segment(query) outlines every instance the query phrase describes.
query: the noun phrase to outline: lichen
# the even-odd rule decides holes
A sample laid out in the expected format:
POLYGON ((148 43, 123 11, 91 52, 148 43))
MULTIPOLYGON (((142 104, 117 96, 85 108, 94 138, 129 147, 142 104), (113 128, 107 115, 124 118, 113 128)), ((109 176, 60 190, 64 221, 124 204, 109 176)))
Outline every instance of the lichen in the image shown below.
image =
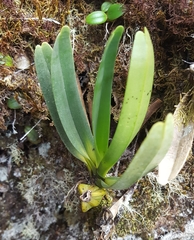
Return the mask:
POLYGON ((189 173, 185 175, 179 175, 175 180, 171 182, 166 186, 162 186, 157 183, 157 177, 154 173, 150 173, 138 182, 138 187, 134 194, 132 199, 129 204, 118 217, 118 224, 116 224, 116 231, 119 236, 124 236, 127 234, 135 234, 136 236, 140 236, 144 239, 155 239, 154 236, 161 234, 159 227, 160 226, 167 229, 173 225, 173 229, 180 229, 182 225, 186 224, 186 219, 190 216, 192 211, 188 214, 187 210, 187 201, 189 200, 191 193, 186 187, 187 183, 187 179, 189 178, 189 173), (182 204, 181 209, 177 210, 178 204, 182 204), (166 222, 167 218, 171 218, 170 223, 166 222), (172 214, 176 214, 176 218, 172 219, 172 214))

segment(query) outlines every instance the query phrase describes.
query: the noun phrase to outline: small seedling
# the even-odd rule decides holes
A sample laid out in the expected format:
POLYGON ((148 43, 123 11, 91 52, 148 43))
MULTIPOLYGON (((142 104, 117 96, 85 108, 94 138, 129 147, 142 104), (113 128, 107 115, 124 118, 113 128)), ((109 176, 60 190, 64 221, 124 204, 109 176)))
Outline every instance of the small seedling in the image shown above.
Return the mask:
POLYGON ((35 129, 31 129, 33 128, 29 126, 25 126, 24 131, 26 135, 27 133, 27 138, 29 141, 30 142, 33 144, 38 144, 40 141, 39 135, 37 131, 35 129))
POLYGON ((27 135, 28 140, 35 144, 39 143, 39 136, 37 132, 34 128, 40 123, 41 119, 32 127, 26 126, 24 130, 25 132, 25 133, 20 139, 20 141, 23 141, 26 137, 27 135))
POLYGON ((0 65, 4 65, 8 67, 13 67, 13 60, 9 55, 5 55, 5 57, 1 52, 0 54, 0 65))
POLYGON ((14 97, 12 97, 8 99, 7 102, 7 106, 11 109, 21 109, 22 107, 14 97))
POLYGON ((89 14, 86 18, 86 23, 92 25, 101 24, 106 22, 107 21, 112 21, 120 17, 124 14, 124 9, 122 4, 116 3, 104 2, 101 6, 101 11, 95 11, 89 14))

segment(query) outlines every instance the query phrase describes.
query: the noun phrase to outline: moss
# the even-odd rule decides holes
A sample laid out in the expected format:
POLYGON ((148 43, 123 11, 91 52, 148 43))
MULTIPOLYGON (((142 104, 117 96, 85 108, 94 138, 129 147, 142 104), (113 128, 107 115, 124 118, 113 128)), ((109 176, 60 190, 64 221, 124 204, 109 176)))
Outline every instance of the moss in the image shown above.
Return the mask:
POLYGON ((145 177, 138 182, 138 187, 134 194, 132 199, 129 203, 129 206, 123 210, 123 212, 119 217, 118 223, 116 226, 116 231, 119 236, 123 236, 127 234, 134 234, 140 236, 144 239, 155 239, 154 234, 156 226, 162 224, 162 228, 168 228, 169 226, 174 229, 181 229, 186 222, 188 217, 186 203, 191 194, 190 189, 188 192, 187 185, 188 173, 184 175, 179 175, 177 179, 173 181, 168 185, 164 187, 160 186, 157 182, 155 173, 149 173, 147 177, 145 177), (178 203, 182 204, 181 208, 177 211, 178 203), (172 218, 173 214, 175 214, 176 218, 172 218), (164 220, 166 222, 159 223, 164 220))

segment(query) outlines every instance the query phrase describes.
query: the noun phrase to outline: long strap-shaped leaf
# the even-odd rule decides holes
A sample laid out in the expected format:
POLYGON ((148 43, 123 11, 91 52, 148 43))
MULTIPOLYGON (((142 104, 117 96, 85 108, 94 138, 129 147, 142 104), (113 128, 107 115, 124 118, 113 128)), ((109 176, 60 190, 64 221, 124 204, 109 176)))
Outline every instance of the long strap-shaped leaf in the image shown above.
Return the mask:
POLYGON ((60 120, 56 107, 52 90, 52 86, 50 73, 51 69, 51 63, 52 49, 49 44, 43 42, 42 46, 37 46, 35 50, 35 62, 36 70, 43 94, 52 119, 59 134, 62 140, 66 146, 69 151, 77 158, 81 160, 86 163, 85 159, 81 154, 73 145, 69 140, 65 132, 60 120))
MULTIPOLYGON (((172 141, 173 135, 173 119, 172 114, 168 114, 164 123, 160 122, 156 123, 151 129, 146 138, 141 145, 139 149, 126 170, 116 182, 116 183, 108 187, 112 189, 124 189, 128 188, 133 185, 136 181, 145 175, 157 166, 163 158, 168 150, 172 141)), ((106 182, 108 183, 108 178, 106 182)))
POLYGON ((70 31, 69 27, 65 26, 61 30, 55 42, 51 62, 51 76, 53 92, 56 106, 61 122, 66 133, 70 141, 74 146, 74 147, 80 151, 82 155, 89 159, 93 159, 95 162, 95 154, 94 149, 93 138, 87 117, 84 109, 82 103, 81 98, 79 94, 76 79, 73 55, 70 39, 70 31))
POLYGON ((101 63, 98 71, 97 78, 95 85, 94 94, 92 113, 92 126, 95 142, 95 147, 101 157, 103 157, 108 148, 109 135, 110 129, 110 113, 111 101, 112 83, 113 79, 115 62, 119 44, 122 35, 124 30, 123 26, 118 26, 112 33, 106 44, 101 63))
POLYGON ((133 47, 132 52, 130 65, 127 82, 123 104, 120 117, 117 128, 112 141, 108 150, 101 162, 99 166, 98 173, 101 177, 105 177, 106 174, 110 169, 118 160, 121 156, 126 148, 133 139, 139 130, 141 126, 145 116, 148 106, 150 99, 152 89, 154 72, 154 55, 152 43, 148 32, 145 27, 144 32, 140 31, 136 33, 133 47))

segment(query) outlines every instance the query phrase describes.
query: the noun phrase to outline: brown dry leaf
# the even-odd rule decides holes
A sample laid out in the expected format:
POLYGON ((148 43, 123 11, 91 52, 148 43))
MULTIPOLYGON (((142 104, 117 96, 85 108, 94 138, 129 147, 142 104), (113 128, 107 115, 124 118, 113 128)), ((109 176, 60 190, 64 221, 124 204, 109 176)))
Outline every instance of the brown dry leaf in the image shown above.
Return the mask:
POLYGON ((160 163, 158 173, 158 182, 163 185, 167 184, 167 183, 175 178, 178 174, 184 165, 187 159, 192 146, 193 141, 194 137, 194 89, 192 88, 181 100, 176 109, 174 113, 174 134, 172 143, 166 155, 160 163))

